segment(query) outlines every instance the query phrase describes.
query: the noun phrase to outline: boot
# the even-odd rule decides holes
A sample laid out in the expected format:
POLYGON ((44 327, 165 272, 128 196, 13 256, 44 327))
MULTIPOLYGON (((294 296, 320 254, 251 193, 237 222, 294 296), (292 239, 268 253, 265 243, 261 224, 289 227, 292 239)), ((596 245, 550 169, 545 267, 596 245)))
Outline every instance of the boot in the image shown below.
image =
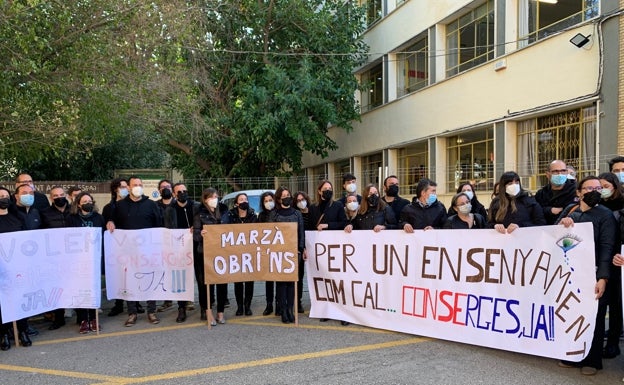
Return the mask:
POLYGON ((235 316, 242 316, 244 314, 244 310, 243 305, 238 304, 237 310, 235 314, 237 315, 235 316))
POLYGON ((292 308, 288 307, 289 308, 282 310, 287 313, 287 316, 290 323, 294 323, 295 321, 294 313, 292 308))
POLYGON ((19 338, 20 344, 24 347, 28 347, 32 345, 32 342, 26 332, 19 332, 19 338))
POLYGON ((4 351, 9 350, 11 346, 8 334, 4 334, 0 339, 0 350, 4 351))
POLYGON ((265 316, 269 315, 273 313, 273 307, 272 303, 268 303, 266 307, 264 311, 263 310, 263 315, 265 316))
POLYGON ((288 317, 286 309, 282 309, 281 315, 281 319, 283 323, 290 323, 289 317, 288 317))
POLYGON ((200 320, 205 321, 207 320, 206 310, 208 309, 202 307, 201 309, 200 320))
POLYGON ((251 310, 251 301, 249 300, 247 301, 246 299, 245 304, 245 315, 247 316, 251 316, 253 314, 251 310))
POLYGON ((185 322, 187 317, 186 313, 186 309, 185 307, 182 307, 178 308, 178 315, 176 319, 176 321, 177 323, 181 323, 185 322))

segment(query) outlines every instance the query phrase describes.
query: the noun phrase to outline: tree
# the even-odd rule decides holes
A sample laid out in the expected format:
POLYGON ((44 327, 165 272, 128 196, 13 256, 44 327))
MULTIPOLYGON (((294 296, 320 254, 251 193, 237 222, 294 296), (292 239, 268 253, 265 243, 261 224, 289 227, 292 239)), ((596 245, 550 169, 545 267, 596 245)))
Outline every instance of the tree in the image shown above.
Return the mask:
MULTIPOLYGON (((168 131, 166 126, 157 127, 173 149, 173 163, 187 175, 198 173, 207 176, 231 177, 246 176, 269 176, 300 170, 303 151, 323 155, 337 147, 328 135, 328 129, 333 125, 350 131, 352 121, 359 118, 359 109, 353 96, 358 86, 352 71, 367 51, 359 37, 362 31, 362 10, 345 1, 299 0, 275 0, 259 1, 245 0, 233 2, 209 1, 193 15, 199 39, 182 43, 190 81, 197 86, 183 109, 190 108, 179 131, 168 131)), ((172 108, 162 114, 171 116, 172 108)))

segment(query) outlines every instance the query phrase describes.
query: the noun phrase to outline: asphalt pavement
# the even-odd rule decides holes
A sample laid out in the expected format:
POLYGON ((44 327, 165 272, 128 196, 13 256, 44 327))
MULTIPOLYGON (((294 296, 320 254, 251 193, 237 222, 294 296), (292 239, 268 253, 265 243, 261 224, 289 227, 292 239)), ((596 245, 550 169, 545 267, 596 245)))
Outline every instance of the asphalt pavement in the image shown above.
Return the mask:
POLYGON ((80 335, 74 318, 68 318, 66 326, 54 331, 48 331, 49 322, 39 316, 30 322, 41 334, 32 338, 33 346, 26 348, 13 346, 10 350, 0 352, 0 385, 111 384, 337 384, 352 385, 375 384, 567 384, 620 384, 624 375, 624 357, 604 361, 604 369, 594 376, 583 376, 578 369, 558 368, 556 360, 353 325, 342 326, 339 321, 320 322, 307 316, 309 308, 307 291, 304 295, 305 314, 300 315, 300 326, 282 323, 279 317, 262 315, 265 306, 264 283, 256 283, 252 316, 235 316, 236 307, 231 284, 229 298, 232 304, 225 312, 227 323, 210 328, 200 320, 199 307, 189 312, 187 321, 179 324, 175 322, 177 314, 176 305, 166 312, 158 313, 162 321, 157 325, 150 324, 142 313, 133 327, 124 327, 126 315, 106 317, 113 302, 104 300, 100 317, 102 332, 80 335))

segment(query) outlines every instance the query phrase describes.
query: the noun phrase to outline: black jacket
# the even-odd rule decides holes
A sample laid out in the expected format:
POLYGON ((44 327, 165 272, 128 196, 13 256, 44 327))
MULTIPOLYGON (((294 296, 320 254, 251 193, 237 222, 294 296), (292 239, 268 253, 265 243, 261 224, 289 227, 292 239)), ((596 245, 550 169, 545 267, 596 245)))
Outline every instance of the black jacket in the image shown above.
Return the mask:
POLYGON ((27 212, 25 207, 21 206, 17 206, 17 211, 22 217, 24 224, 25 230, 32 230, 41 228, 42 223, 39 211, 35 207, 30 207, 27 212))
MULTIPOLYGON (((285 209, 280 207, 276 210, 276 214, 274 220, 276 222, 293 222, 297 223, 298 245, 298 252, 301 253, 305 248, 305 230, 302 216, 301 212, 291 207, 285 209)), ((344 210, 343 213, 344 216, 344 210)))
POLYGON ((551 225, 555 223, 559 215, 551 214, 551 208, 564 208, 577 201, 576 188, 576 182, 573 180, 567 180, 561 190, 553 190, 550 183, 538 190, 535 196, 535 199, 542 208, 544 217, 547 224, 551 225))
POLYGON ((396 196, 392 202, 390 202, 386 201, 386 197, 385 196, 382 198, 386 204, 392 208, 396 220, 399 221, 401 212, 405 206, 409 205, 410 201, 406 199, 399 196, 396 196))
POLYGON ((520 227, 526 227, 546 225, 546 221, 544 218, 542 209, 535 199, 523 191, 515 199, 514 197, 517 210, 513 213, 510 207, 502 221, 495 221, 496 215, 500 207, 500 202, 498 198, 495 198, 490 205, 489 214, 488 226, 493 228, 495 224, 502 224, 506 227, 513 223, 514 223, 520 227))
POLYGON ((257 217, 253 208, 249 207, 247 211, 247 215, 244 217, 240 217, 238 212, 238 208, 235 207, 228 211, 222 218, 222 224, 243 223, 254 223, 258 222, 258 217, 257 217))
POLYGON ((203 238, 201 234, 204 225, 212 225, 221 223, 221 214, 218 206, 214 212, 210 212, 205 205, 201 205, 197 213, 195 214, 193 222, 193 234, 194 242, 198 242, 197 251, 203 255, 203 238))
POLYGON ((54 205, 49 206, 44 210, 39 214, 41 214, 42 224, 41 228, 47 229, 48 228, 55 228, 70 227, 68 219, 70 215, 70 206, 68 202, 63 211, 58 210, 54 205))
POLYGON ((386 227, 386 229, 397 229, 397 221, 394 215, 394 213, 391 207, 386 205, 383 210, 379 211, 374 209, 369 209, 366 213, 362 214, 358 213, 351 223, 356 230, 372 230, 377 225, 382 225, 386 227))
MULTIPOLYGON (((466 222, 459 218, 457 214, 455 214, 448 217, 447 221, 444 226, 444 229, 469 229, 468 224, 466 222)), ((482 215, 477 213, 473 213, 474 217, 473 225, 470 229, 482 229, 487 227, 487 223, 486 219, 482 215)))
POLYGON ((311 205, 309 210, 310 212, 310 226, 317 230, 318 224, 328 224, 328 230, 343 230, 346 225, 347 221, 346 215, 344 209, 344 205, 338 201, 332 201, 331 204, 324 204, 322 203, 311 205))
POLYGON ((198 213, 200 207, 200 203, 188 199, 186 206, 184 206, 187 210, 191 210, 191 214, 188 227, 180 227, 178 224, 178 207, 180 207, 175 200, 172 200, 172 204, 168 205, 164 205, 160 204, 159 208, 165 207, 164 212, 164 217, 163 219, 164 227, 171 229, 182 228, 189 228, 193 227, 195 215, 198 213))
POLYGON ((447 213, 444 204, 438 200, 431 205, 424 207, 422 207, 418 200, 415 196, 410 204, 404 207, 401 213, 399 223, 399 228, 403 228, 406 223, 409 223, 415 229, 423 229, 428 226, 438 229, 443 228, 447 219, 447 213))
POLYGON ((604 278, 609 280, 610 274, 610 267, 613 256, 619 251, 620 240, 619 228, 618 224, 612 211, 605 207, 599 204, 584 212, 581 209, 579 205, 573 204, 566 207, 557 220, 556 223, 566 216, 570 217, 575 223, 591 222, 593 226, 595 253, 596 279, 604 278))
POLYGON ((116 228, 128 230, 148 228, 163 227, 163 222, 160 210, 156 203, 144 195, 139 201, 133 201, 129 196, 117 202, 114 213, 114 223, 116 228))

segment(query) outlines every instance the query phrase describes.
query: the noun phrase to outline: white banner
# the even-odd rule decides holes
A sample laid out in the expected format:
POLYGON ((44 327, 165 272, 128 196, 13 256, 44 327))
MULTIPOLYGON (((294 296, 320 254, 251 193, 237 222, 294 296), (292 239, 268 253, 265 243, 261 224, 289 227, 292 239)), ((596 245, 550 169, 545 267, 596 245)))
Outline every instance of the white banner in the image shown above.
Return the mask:
POLYGON ((591 223, 579 223, 568 229, 560 225, 517 229, 511 234, 500 234, 492 230, 440 230, 420 231, 410 234, 400 231, 354 231, 350 234, 340 231, 306 231, 308 285, 312 304, 310 316, 343 320, 367 326, 541 356, 578 361, 586 356, 591 345, 598 302, 594 299, 595 272, 593 230, 591 223))
POLYGON ((60 308, 99 308, 101 300, 101 251, 102 241, 100 228, 76 227, 12 232, 0 234, 0 300, 3 323, 9 322, 60 308))
POLYGON ((148 228, 137 230, 123 230, 117 229, 112 233, 106 231, 104 237, 106 267, 105 265, 107 295, 109 299, 121 299, 133 301, 156 300, 171 300, 194 301, 194 291, 193 242, 191 231, 186 229, 148 228))

